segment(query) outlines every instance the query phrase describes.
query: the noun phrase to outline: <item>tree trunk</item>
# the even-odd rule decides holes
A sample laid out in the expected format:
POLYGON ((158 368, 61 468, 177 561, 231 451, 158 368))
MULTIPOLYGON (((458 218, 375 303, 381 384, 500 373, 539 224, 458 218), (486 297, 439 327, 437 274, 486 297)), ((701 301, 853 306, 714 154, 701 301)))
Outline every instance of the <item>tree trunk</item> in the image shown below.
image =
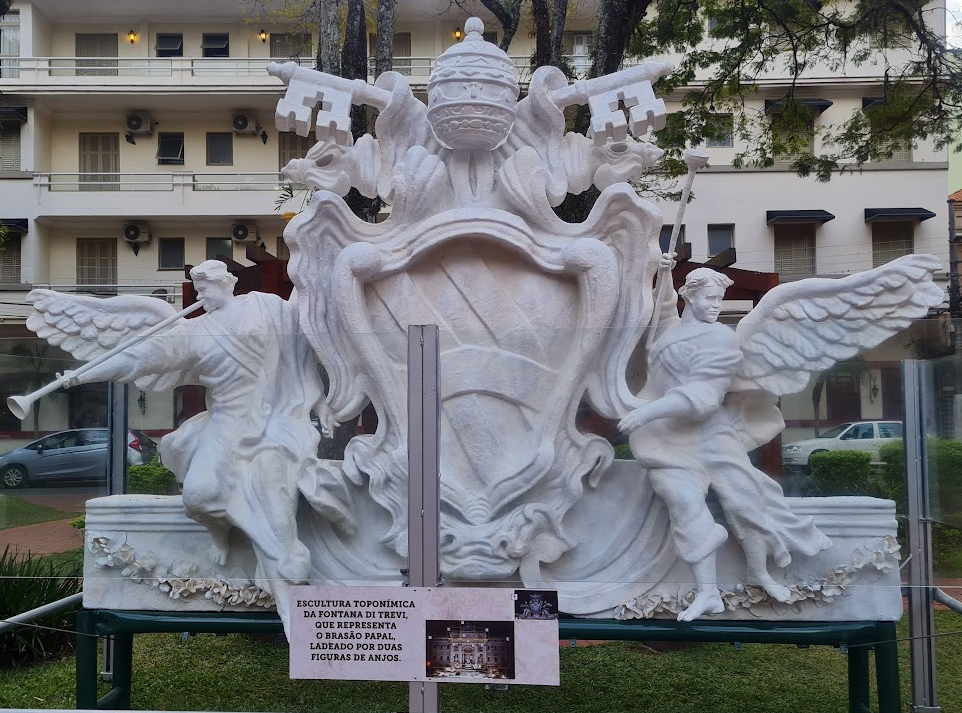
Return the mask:
POLYGON ((550 63, 554 66, 561 67, 563 60, 563 38, 566 22, 567 0, 551 0, 552 5, 551 12, 550 63))
POLYGON ((532 0, 532 14, 535 30, 535 49, 531 61, 533 70, 542 66, 547 66, 551 64, 550 12, 547 0, 532 0))
POLYGON ((324 72, 340 77, 341 70, 340 51, 341 47, 340 36, 340 7, 339 0, 318 0, 318 46, 315 65, 315 70, 324 72))
POLYGON ((519 25, 521 4, 519 0, 480 0, 481 4, 493 14, 500 25, 502 30, 502 36, 499 46, 506 53, 519 25))
POLYGON ((378 0, 376 24, 377 30, 375 52, 374 76, 375 80, 384 72, 391 71, 393 67, 393 47, 395 30, 396 0, 378 0))
POLYGON ((815 437, 820 437, 820 408, 822 393, 828 376, 828 372, 822 372, 818 377, 813 385, 812 396, 812 400, 814 415, 813 414, 815 437))

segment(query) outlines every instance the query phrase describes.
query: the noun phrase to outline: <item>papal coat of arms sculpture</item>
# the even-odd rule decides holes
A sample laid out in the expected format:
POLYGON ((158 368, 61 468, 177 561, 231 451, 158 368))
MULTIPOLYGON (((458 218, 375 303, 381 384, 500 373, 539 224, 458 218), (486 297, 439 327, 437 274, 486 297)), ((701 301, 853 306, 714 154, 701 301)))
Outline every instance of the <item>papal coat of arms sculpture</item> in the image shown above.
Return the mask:
POLYGON ((668 63, 647 62, 609 76, 571 83, 556 67, 536 70, 521 101, 515 67, 505 54, 482 38, 483 24, 475 18, 466 23, 466 39, 440 56, 429 80, 427 105, 416 99, 403 75, 387 72, 372 86, 285 64, 267 68, 288 86, 277 107, 277 128, 319 139, 307 156, 286 166, 287 177, 317 191, 285 230, 295 291, 289 302, 270 295, 232 296, 233 280, 221 263, 203 263, 191 273, 207 314, 189 321, 155 298, 118 297, 105 300, 36 290, 29 328, 83 360, 93 359, 152 324, 165 325, 118 354, 62 377, 65 385, 112 379, 159 390, 190 383, 207 386, 208 410, 161 440, 161 456, 183 485, 183 497, 112 496, 87 503, 85 606, 102 608, 211 609, 276 605, 287 626, 287 588, 298 583, 399 584, 406 559, 406 327, 437 323, 441 337, 441 569, 448 583, 508 582, 559 590, 560 611, 588 617, 767 618, 811 620, 896 619, 901 614, 893 502, 855 497, 786 499, 776 482, 752 466, 747 453, 782 430, 776 398, 805 388, 811 374, 882 342, 944 300, 932 276, 942 268, 933 256, 914 255, 838 280, 811 279, 778 286, 734 330, 716 322, 728 279, 712 270, 695 270, 681 291, 686 305, 681 317, 658 240, 663 215, 630 186, 662 153, 648 139, 665 123, 666 110, 651 84, 673 70, 668 63), (341 462, 319 461, 312 410, 326 432, 371 402, 378 412, 378 431, 352 439, 341 462), (615 461, 610 443, 576 428, 575 413, 582 399, 629 434, 634 461, 615 461), (552 207, 594 185, 601 194, 584 223, 562 222, 552 207), (352 188, 391 207, 383 223, 359 221, 342 199, 352 188), (351 104, 377 108, 376 134, 353 141, 348 117, 351 104), (629 356, 647 340, 647 385, 635 395, 626 381, 629 356), (589 136, 566 132, 564 109, 587 103, 592 115, 589 136), (317 376, 319 362, 330 376, 327 394, 317 376))

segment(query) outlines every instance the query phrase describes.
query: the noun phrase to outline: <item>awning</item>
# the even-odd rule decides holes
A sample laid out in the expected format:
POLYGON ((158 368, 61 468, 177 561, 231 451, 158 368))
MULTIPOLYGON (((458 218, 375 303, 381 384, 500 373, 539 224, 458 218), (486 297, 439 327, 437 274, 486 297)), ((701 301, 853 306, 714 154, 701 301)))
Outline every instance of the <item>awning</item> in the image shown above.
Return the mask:
POLYGON ((181 49, 183 44, 183 36, 179 34, 158 34, 155 47, 155 50, 160 51, 176 51, 181 49))
MULTIPOLYGON (((833 105, 832 101, 824 99, 816 99, 796 98, 795 101, 809 108, 815 113, 821 113, 833 105)), ((765 113, 776 113, 783 110, 786 100, 782 99, 777 100, 765 99, 765 113)))
POLYGON ((0 223, 9 230, 24 233, 28 231, 28 219, 0 218, 0 223))
POLYGON ((935 213, 924 208, 917 207, 913 208, 864 208, 865 222, 908 220, 917 220, 921 221, 936 217, 935 213))
POLYGON ((0 106, 0 123, 16 122, 21 124, 27 122, 27 107, 21 106, 0 106))
POLYGON ((835 218, 836 216, 825 210, 771 210, 766 212, 766 221, 769 225, 777 223, 818 223, 823 224, 835 218))

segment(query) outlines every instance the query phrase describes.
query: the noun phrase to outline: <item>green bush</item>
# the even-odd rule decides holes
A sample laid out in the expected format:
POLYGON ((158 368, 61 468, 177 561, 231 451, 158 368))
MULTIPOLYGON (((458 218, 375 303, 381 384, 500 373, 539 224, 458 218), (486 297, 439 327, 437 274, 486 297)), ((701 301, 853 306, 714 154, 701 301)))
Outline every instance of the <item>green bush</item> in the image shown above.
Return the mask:
POLYGON ((859 451, 831 451, 813 454, 810 459, 811 467, 811 478, 807 488, 807 494, 828 496, 841 495, 857 495, 878 496, 878 489, 871 465, 871 454, 859 451))
POLYGON ((622 444, 614 446, 615 458, 621 460, 633 460, 634 457, 628 444, 622 444))
POLYGON ((159 456, 155 455, 149 464, 137 466, 129 466, 128 471, 128 493, 139 494, 171 495, 178 493, 178 486, 174 474, 160 463, 159 456))
MULTIPOLYGON (((0 619, 5 619, 80 592, 82 568, 77 558, 65 559, 23 554, 7 546, 0 555, 0 619)), ((74 641, 72 609, 48 616, 0 635, 0 668, 18 668, 40 661, 59 657, 73 649, 74 641)))

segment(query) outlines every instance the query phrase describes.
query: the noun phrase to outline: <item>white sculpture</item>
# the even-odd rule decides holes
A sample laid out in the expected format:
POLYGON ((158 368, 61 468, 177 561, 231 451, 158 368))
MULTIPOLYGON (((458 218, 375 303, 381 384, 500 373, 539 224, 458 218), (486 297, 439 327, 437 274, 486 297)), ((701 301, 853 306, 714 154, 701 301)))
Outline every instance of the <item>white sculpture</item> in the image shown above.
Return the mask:
MULTIPOLYGON (((131 608, 148 604, 165 608, 266 605, 272 592, 287 627, 286 587, 295 582, 399 584, 407 553, 407 325, 433 323, 441 328, 441 570, 449 583, 521 579, 527 588, 557 587, 561 611, 582 616, 710 615, 744 619, 796 607, 792 617, 825 618, 825 612, 802 604, 832 602, 832 617, 899 617, 893 504, 866 498, 797 500, 787 505, 777 485, 750 467, 745 451, 770 440, 783 426, 774 397, 805 387, 811 373, 881 342, 943 299, 931 280, 939 260, 916 255, 846 279, 803 281, 774 289, 734 332, 715 322, 720 282, 687 295, 693 308, 679 319, 672 300, 655 311, 651 287, 660 260, 661 213, 628 185, 662 155, 645 137, 665 122, 665 108, 650 86, 672 66, 651 61, 613 75, 570 84, 558 68, 539 68, 520 102, 514 66, 503 52, 483 40, 480 20, 471 19, 465 40, 438 58, 424 106, 400 74, 384 73, 372 87, 287 64, 268 68, 289 86, 278 106, 277 126, 307 136, 316 105, 318 144, 284 170, 291 179, 316 189, 308 206, 285 230, 295 291, 289 304, 264 295, 230 298, 229 289, 198 274, 198 289, 211 314, 184 323, 83 374, 83 380, 117 378, 156 388, 199 382, 209 386, 210 409, 161 442, 164 459, 184 481, 184 500, 156 501, 129 496, 92 501, 88 507, 85 605, 131 608), (352 439, 342 464, 317 462, 311 408, 328 424, 358 415, 370 401, 378 411, 378 431, 352 439), (574 416, 583 396, 604 417, 621 420, 647 476, 635 461, 615 461, 608 441, 579 431, 574 416), (628 361, 648 328, 664 312, 640 399, 627 386, 628 361), (584 223, 564 223, 551 208, 594 184, 602 192, 584 223), (353 187, 392 206, 384 222, 362 223, 341 198, 353 187), (378 108, 376 135, 352 141, 348 115, 352 103, 378 108), (241 530, 252 546, 230 539, 231 560, 255 564, 254 582, 232 578, 223 563, 228 530, 241 530), (591 136, 566 133, 564 109, 582 103, 592 109, 591 136), (201 564, 199 528, 182 516, 183 508, 210 532, 214 562, 201 564), (733 540, 704 506, 707 485, 716 491, 733 540), (843 597, 849 584, 877 576, 894 585, 843 597), (326 403, 305 340, 331 377, 326 403), (279 455, 283 472, 262 478, 279 455), (179 535, 157 535, 159 518, 179 535), (296 507, 302 495, 314 508, 296 507)), ((97 330, 160 322, 169 312, 122 297, 104 301, 35 292, 30 328, 84 360, 114 345, 97 330)))
POLYGON ((790 509, 777 482, 753 466, 746 452, 770 440, 784 425, 775 404, 775 397, 802 389, 811 374, 878 344, 908 324, 905 315, 917 314, 943 302, 942 290, 924 279, 941 266, 932 256, 913 254, 871 271, 840 280, 807 280, 781 286, 769 292, 735 330, 717 323, 725 291, 733 281, 707 267, 691 271, 681 292, 686 308, 679 319, 673 292, 648 357, 648 382, 639 397, 644 403, 622 419, 618 428, 629 434, 632 451, 641 466, 646 469, 654 491, 667 504, 676 553, 691 566, 698 595, 678 619, 689 620, 725 610, 717 587, 715 552, 727 538, 727 531, 715 522, 704 501, 710 485, 747 560, 746 584, 760 586, 775 600, 788 603, 792 593, 768 573, 769 559, 782 569, 792 561, 792 552, 812 556, 832 546, 830 540, 815 528, 811 519, 801 520, 790 509))
MULTIPOLYGON (((206 314, 194 319, 182 319, 166 330, 147 338, 81 374, 63 373, 64 386, 104 381, 135 382, 142 389, 166 390, 180 385, 199 384, 207 388, 207 408, 160 441, 161 458, 182 485, 185 514, 206 527, 211 536, 210 559, 214 565, 227 565, 233 528, 248 537, 256 555, 255 583, 273 596, 282 615, 288 601, 282 590, 289 584, 308 582, 311 572, 311 553, 298 537, 296 515, 299 499, 303 495, 317 511, 351 533, 356 528, 353 505, 339 471, 316 457, 319 437, 309 418, 313 409, 328 436, 334 424, 313 357, 297 323, 297 316, 290 303, 275 295, 256 293, 233 297, 235 280, 221 261, 207 261, 191 269, 191 276, 206 314)), ((163 301, 148 297, 125 296, 104 300, 37 289, 27 296, 36 310, 27 323, 39 336, 81 358, 94 356, 135 333, 144 324, 173 309, 163 301)))

